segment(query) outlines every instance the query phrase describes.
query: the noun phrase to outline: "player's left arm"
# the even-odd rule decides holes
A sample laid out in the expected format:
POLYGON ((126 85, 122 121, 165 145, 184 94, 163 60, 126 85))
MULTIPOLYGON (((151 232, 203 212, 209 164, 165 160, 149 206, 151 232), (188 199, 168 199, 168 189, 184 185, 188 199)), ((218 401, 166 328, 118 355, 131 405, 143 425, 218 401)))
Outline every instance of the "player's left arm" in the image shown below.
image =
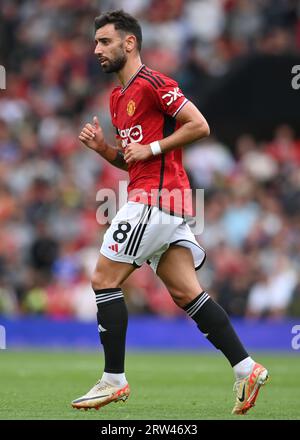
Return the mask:
MULTIPOLYGON (((210 132, 209 126, 205 118, 195 105, 189 101, 180 109, 176 116, 176 119, 181 125, 176 131, 169 136, 157 141, 159 142, 161 153, 165 153, 180 147, 184 146, 208 136, 209 136, 210 132)), ((137 143, 128 145, 124 157, 127 164, 129 164, 136 161, 149 159, 153 154, 150 144, 148 145, 141 145, 137 143)))
POLYGON ((172 150, 186 145, 201 139, 205 137, 209 136, 210 132, 209 126, 205 118, 202 114, 192 102, 188 101, 176 115, 176 120, 182 125, 176 131, 169 136, 159 141, 160 147, 162 152, 167 152, 172 150))

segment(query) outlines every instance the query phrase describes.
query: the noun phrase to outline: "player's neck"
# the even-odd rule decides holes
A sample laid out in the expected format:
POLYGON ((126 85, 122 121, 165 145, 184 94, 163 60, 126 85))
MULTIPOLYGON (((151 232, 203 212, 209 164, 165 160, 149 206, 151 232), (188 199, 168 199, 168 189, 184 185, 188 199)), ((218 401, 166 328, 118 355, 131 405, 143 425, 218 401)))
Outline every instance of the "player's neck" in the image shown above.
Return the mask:
POLYGON ((126 85, 138 70, 141 67, 142 63, 140 57, 138 57, 138 58, 126 63, 122 70, 120 70, 117 74, 118 78, 124 88, 126 85))

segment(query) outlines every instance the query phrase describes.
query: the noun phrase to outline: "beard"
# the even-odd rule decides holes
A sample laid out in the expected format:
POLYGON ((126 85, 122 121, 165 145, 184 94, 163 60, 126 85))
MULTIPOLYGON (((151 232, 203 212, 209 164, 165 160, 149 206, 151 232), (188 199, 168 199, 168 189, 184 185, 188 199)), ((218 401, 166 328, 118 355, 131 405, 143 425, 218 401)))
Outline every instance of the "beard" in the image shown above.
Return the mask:
POLYGON ((105 73, 116 73, 120 71, 123 68, 127 61, 127 57, 125 53, 121 52, 116 58, 112 60, 109 60, 107 59, 105 64, 100 66, 102 67, 102 68, 105 73))

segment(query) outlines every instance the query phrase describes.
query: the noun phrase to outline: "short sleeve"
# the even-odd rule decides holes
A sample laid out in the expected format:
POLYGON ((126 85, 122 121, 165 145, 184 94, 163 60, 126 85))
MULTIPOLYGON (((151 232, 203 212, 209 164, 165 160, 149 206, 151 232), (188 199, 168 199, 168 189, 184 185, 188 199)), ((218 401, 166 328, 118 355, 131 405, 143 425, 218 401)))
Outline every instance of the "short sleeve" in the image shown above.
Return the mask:
POLYGON ((158 87, 152 89, 156 96, 156 100, 162 112, 170 116, 175 117, 181 109, 188 101, 188 100, 184 95, 182 91, 179 87, 177 82, 175 80, 165 77, 163 79, 163 84, 158 87))

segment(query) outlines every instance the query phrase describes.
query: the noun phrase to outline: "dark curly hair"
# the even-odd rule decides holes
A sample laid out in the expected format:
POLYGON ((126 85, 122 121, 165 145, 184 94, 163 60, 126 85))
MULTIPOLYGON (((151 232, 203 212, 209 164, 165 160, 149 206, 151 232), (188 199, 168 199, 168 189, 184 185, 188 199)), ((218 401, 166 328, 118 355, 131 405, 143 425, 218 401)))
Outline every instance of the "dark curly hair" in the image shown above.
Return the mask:
POLYGON ((115 29, 123 31, 123 32, 132 34, 136 37, 138 50, 141 51, 142 43, 142 32, 141 27, 137 20, 132 16, 122 10, 116 10, 114 11, 107 12, 100 15, 95 18, 95 31, 100 28, 108 24, 114 24, 115 29))

